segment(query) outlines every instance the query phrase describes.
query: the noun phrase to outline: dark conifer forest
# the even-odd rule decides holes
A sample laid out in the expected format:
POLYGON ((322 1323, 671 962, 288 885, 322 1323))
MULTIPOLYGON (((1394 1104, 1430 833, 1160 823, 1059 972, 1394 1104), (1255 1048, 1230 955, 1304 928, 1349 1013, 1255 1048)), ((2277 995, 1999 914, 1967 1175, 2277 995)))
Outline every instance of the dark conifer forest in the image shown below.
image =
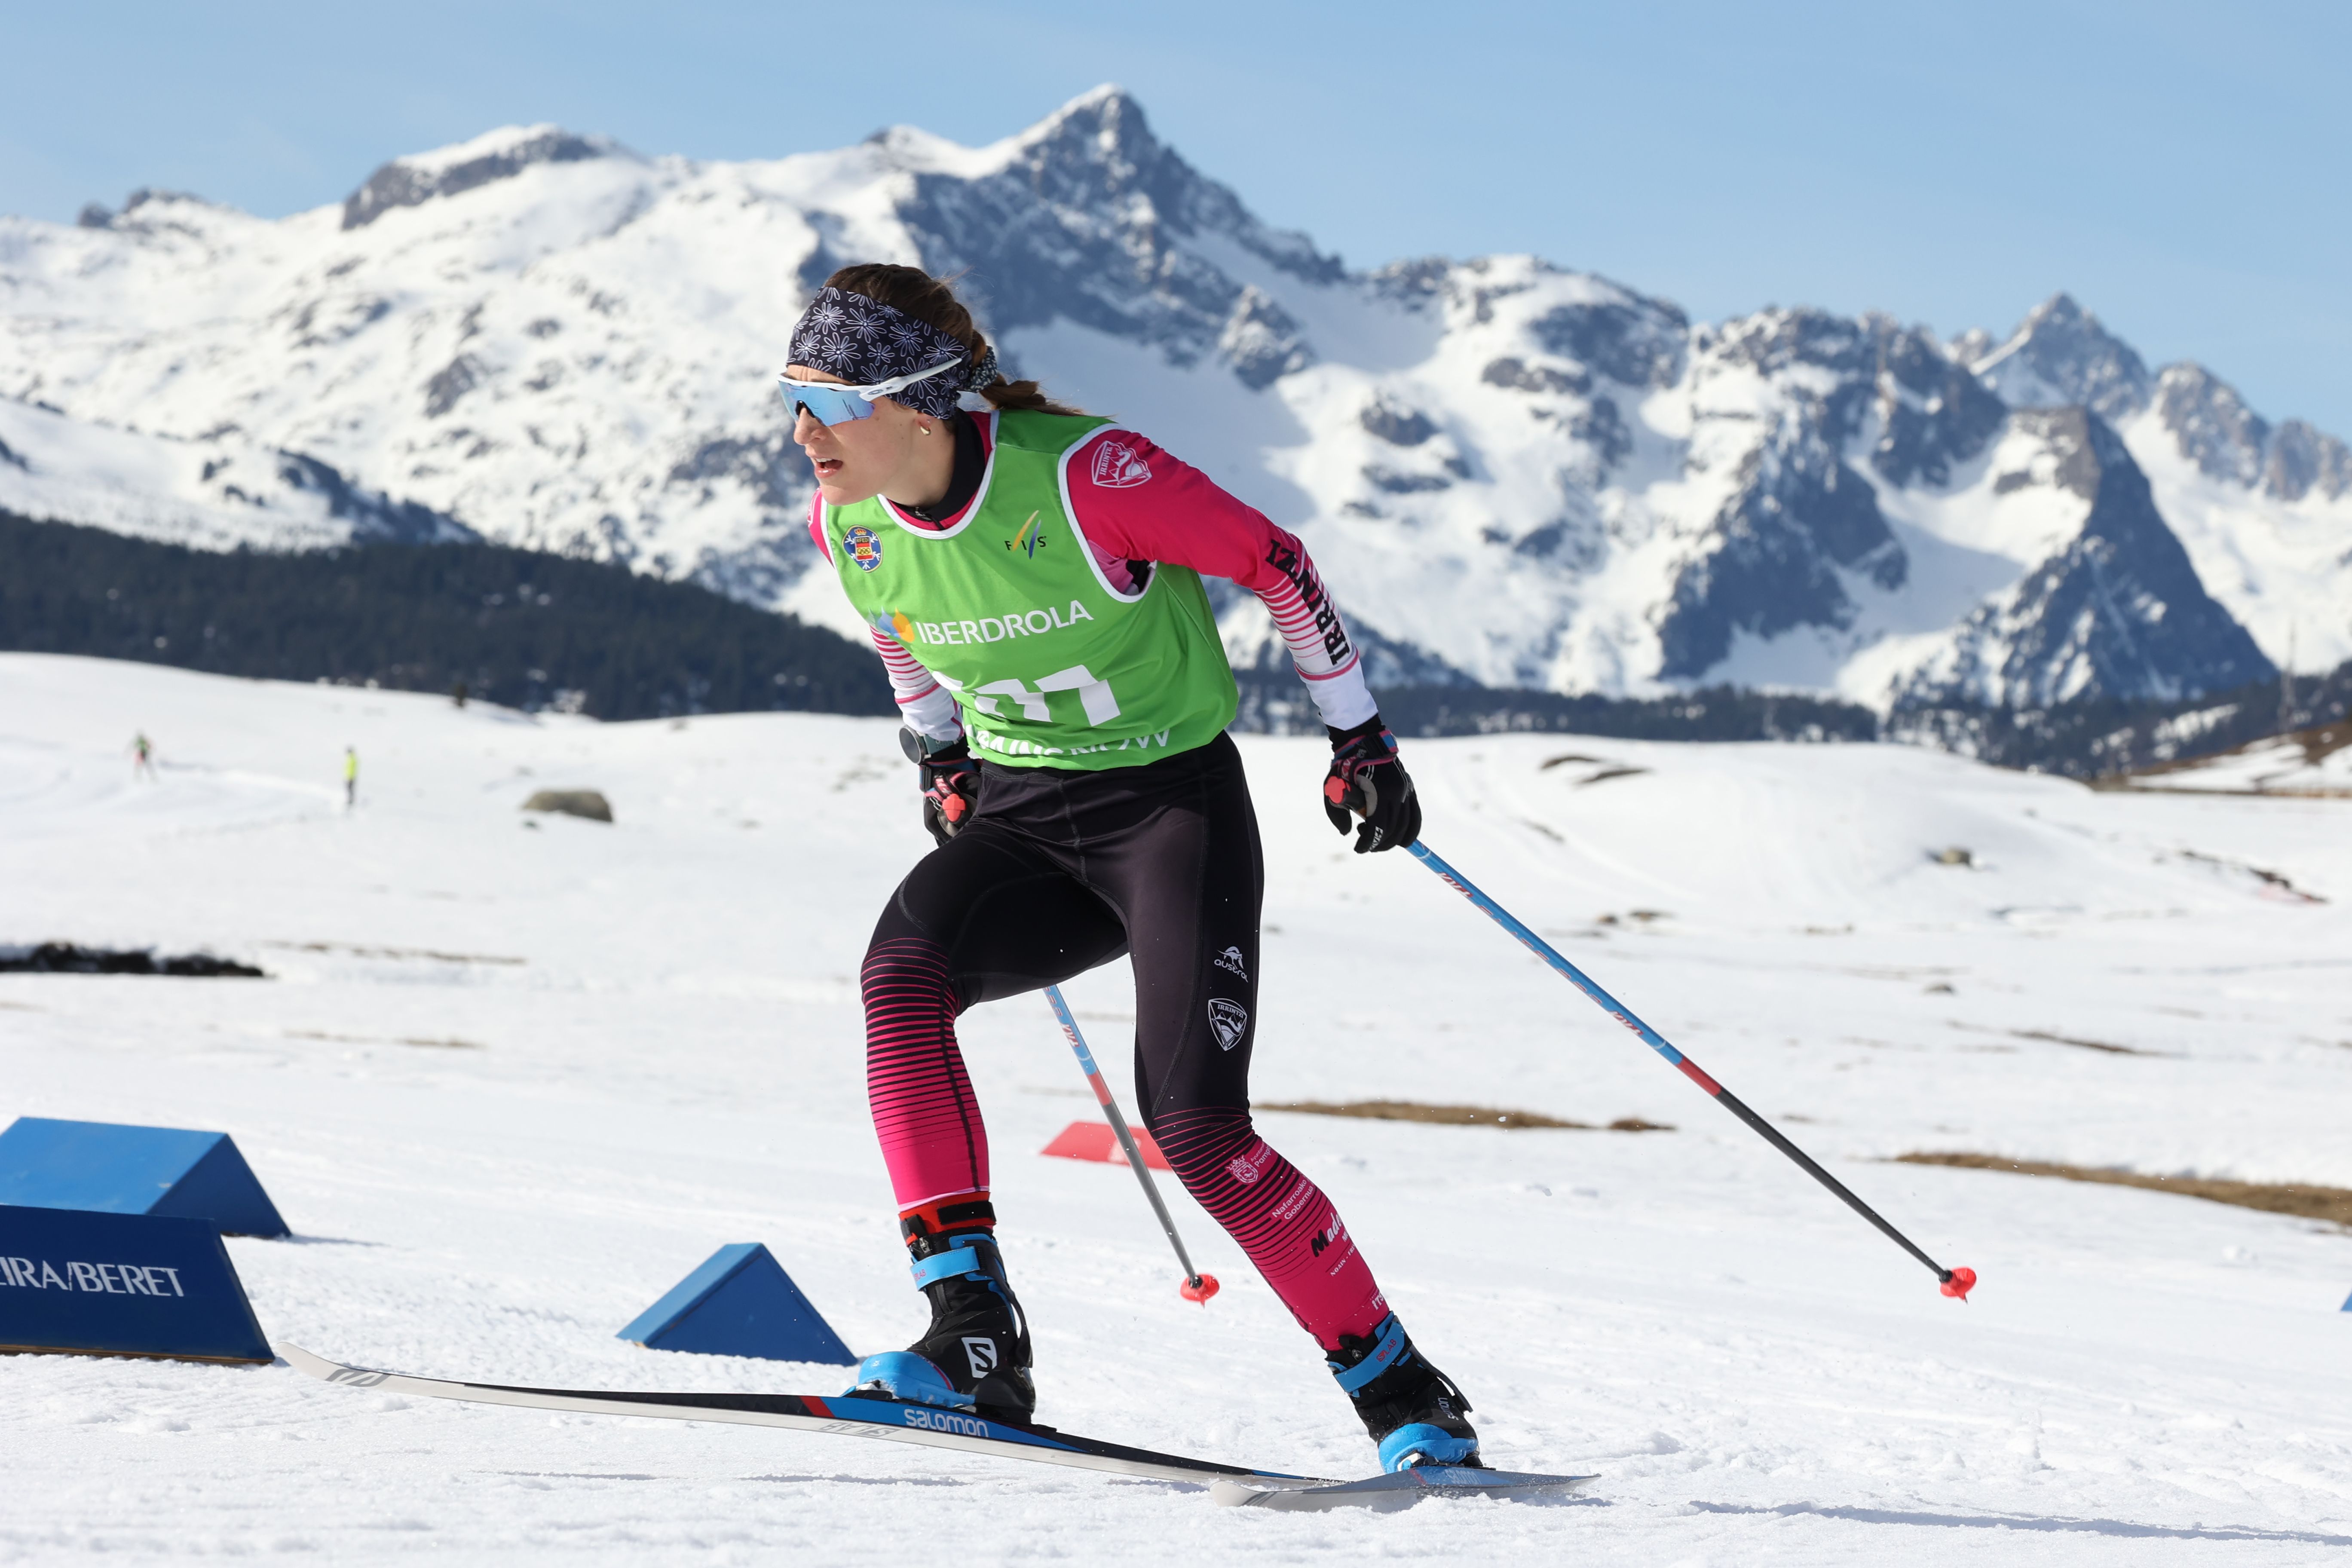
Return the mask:
POLYGON ((318 552, 205 552, 0 513, 0 648, 141 660, 227 675, 449 692, 462 682, 471 697, 527 710, 558 706, 611 721, 696 712, 799 710, 887 715, 895 710, 878 659, 831 632, 730 600, 694 584, 657 581, 615 566, 490 545, 366 544, 318 552))
MULTIPOLYGON (((0 512, 0 648, 132 659, 236 676, 451 692, 527 710, 558 708, 611 721, 724 711, 813 710, 886 716, 895 711, 883 669, 870 650, 829 632, 688 584, 658 581, 614 565, 487 544, 366 544, 307 553, 200 551, 0 512)), ((1389 687, 1376 692, 1391 727, 1406 736, 1542 732, 1664 741, 1910 742, 1963 752, 2001 765, 2089 778, 2212 752, 2285 730, 2333 721, 2352 712, 2352 662, 2333 671, 2169 701, 2093 700, 2025 710, 1958 704, 1898 710, 1887 717, 1838 700, 1721 688, 1645 700, 1455 685, 1389 687)), ((1242 731, 1313 732, 1321 727, 1295 674, 1280 668, 1240 670, 1242 731)))

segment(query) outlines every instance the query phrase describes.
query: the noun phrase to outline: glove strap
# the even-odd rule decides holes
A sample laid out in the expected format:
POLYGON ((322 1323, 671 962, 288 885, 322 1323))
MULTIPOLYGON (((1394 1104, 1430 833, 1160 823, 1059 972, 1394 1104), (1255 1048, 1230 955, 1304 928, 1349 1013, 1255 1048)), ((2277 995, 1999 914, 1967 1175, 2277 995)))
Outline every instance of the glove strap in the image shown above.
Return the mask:
POLYGON ((1326 728, 1336 757, 1352 761, 1375 761, 1396 755, 1398 749, 1394 735, 1377 713, 1364 723, 1344 731, 1326 728))

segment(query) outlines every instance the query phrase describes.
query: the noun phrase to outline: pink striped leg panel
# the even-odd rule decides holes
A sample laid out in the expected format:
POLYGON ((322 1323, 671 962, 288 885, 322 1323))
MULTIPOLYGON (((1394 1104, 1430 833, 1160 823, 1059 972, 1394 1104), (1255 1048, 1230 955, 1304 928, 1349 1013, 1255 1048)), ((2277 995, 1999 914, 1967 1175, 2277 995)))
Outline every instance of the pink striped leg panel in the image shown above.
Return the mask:
POLYGON ((879 942, 869 952, 860 976, 866 1018, 869 1105, 898 1205, 904 1211, 941 1196, 988 1189, 989 1160, 984 1129, 953 1031, 956 1008, 942 952, 929 942, 902 939, 879 942))
POLYGON ((1319 1188, 1257 1136, 1246 1110, 1216 1107, 1163 1113, 1153 1119, 1153 1135, 1188 1190, 1233 1236, 1297 1320, 1328 1351, 1337 1351, 1339 1334, 1368 1335, 1389 1311, 1382 1294, 1335 1208, 1319 1188))

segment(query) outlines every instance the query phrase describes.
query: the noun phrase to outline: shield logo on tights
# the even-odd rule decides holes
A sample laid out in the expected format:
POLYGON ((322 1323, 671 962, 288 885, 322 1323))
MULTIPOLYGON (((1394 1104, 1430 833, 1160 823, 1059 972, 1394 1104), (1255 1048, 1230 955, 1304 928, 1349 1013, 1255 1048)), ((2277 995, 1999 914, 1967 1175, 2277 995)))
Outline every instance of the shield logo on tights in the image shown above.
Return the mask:
POLYGON ((1222 1049, 1231 1051, 1240 1041, 1248 1025, 1248 1012, 1240 1004, 1222 998, 1211 1000, 1207 1005, 1209 1020, 1222 1049))

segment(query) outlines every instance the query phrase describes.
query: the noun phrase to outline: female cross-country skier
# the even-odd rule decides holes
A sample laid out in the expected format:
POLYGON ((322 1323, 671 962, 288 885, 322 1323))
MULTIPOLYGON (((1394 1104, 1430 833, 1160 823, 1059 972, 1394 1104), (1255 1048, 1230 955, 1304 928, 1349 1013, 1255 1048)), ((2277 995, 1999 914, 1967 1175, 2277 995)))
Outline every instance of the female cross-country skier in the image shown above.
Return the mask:
POLYGON ((955 1037, 955 1017, 972 1005, 1038 990, 1126 954, 1137 984, 1136 1097, 1144 1121, 1186 1188, 1231 1234, 1308 1333, 1379 1447, 1382 1466, 1478 1463, 1467 1399, 1413 1347, 1328 1198, 1256 1133, 1248 1107, 1264 871, 1255 816, 1229 725, 1238 693, 1200 576, 1228 577, 1264 601, 1314 696, 1335 752, 1322 785, 1328 816, 1360 854, 1412 843, 1421 812, 1345 628, 1299 541, 1139 434, 1046 400, 1034 382, 1003 380, 992 351, 948 286, 910 267, 860 264, 835 273, 797 323, 782 386, 817 483, 809 528, 887 665, 936 848, 909 872, 883 910, 862 967, 871 1107, 930 1325, 910 1349, 866 1358, 856 1385, 906 1399, 1026 1421, 1034 1411, 1031 1335, 996 1238, 985 1132, 955 1037))

